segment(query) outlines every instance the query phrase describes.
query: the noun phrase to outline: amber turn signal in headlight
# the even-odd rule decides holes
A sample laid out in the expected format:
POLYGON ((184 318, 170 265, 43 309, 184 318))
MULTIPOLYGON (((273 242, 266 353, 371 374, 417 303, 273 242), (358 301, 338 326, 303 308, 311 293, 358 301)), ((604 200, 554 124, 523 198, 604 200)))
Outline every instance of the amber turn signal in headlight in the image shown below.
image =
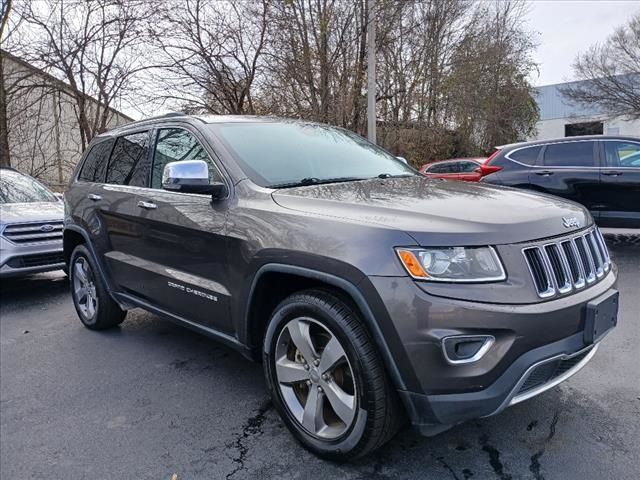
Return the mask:
POLYGON ((413 278, 432 281, 451 282, 474 282, 479 283, 506 280, 506 275, 496 251, 491 247, 444 247, 442 248, 396 248, 397 253, 404 267, 413 278))

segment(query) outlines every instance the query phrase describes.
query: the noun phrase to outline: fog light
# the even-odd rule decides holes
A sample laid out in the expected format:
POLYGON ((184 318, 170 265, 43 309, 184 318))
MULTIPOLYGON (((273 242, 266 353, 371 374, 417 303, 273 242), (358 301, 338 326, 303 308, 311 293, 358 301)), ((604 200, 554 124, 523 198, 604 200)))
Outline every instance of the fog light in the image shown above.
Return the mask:
POLYGON ((454 365, 465 364, 476 362, 484 356, 491 347, 495 341, 494 337, 490 335, 462 335, 458 336, 450 336, 442 339, 442 343, 443 353, 447 362, 454 365))

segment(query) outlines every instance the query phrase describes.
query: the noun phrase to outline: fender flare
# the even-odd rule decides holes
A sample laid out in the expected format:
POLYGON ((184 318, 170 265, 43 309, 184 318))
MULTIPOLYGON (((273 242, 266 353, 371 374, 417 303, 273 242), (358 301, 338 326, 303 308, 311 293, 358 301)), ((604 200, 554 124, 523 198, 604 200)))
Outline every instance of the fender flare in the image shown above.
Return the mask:
POLYGON ((406 390, 406 385, 394 357, 369 305, 364 296, 356 284, 335 275, 305 267, 276 263, 268 263, 259 268, 253 279, 249 293, 245 315, 245 332, 248 332, 250 306, 255 293, 255 288, 262 275, 273 272, 292 274, 323 282, 333 286, 347 293, 356 304, 362 314, 365 323, 373 337, 376 346, 382 357, 393 384, 399 390, 406 390))
MULTIPOLYGON (((76 225, 65 225, 63 232, 72 231, 81 235, 84 240, 84 244, 89 251, 95 264, 97 267, 99 276, 107 288, 109 295, 122 309, 126 309, 130 308, 130 305, 124 303, 114 294, 116 293, 103 265, 95 251, 89 235, 84 229, 76 225)), ((64 238, 64 232, 63 234, 63 240, 64 238)))

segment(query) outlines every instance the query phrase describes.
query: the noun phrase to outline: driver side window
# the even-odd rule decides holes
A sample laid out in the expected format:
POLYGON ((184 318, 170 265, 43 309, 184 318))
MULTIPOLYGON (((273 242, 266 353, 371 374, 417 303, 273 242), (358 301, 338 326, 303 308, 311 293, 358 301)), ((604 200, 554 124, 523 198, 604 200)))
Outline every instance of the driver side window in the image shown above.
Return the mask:
POLYGON ((630 142, 610 141, 605 142, 606 163, 608 167, 623 167, 640 168, 640 144, 630 142))
POLYGON ((200 142, 189 132, 183 129, 177 128, 166 128, 158 130, 154 155, 152 175, 152 188, 162 189, 162 177, 164 168, 167 163, 190 160, 201 160, 207 162, 209 169, 209 182, 222 181, 215 165, 200 142))

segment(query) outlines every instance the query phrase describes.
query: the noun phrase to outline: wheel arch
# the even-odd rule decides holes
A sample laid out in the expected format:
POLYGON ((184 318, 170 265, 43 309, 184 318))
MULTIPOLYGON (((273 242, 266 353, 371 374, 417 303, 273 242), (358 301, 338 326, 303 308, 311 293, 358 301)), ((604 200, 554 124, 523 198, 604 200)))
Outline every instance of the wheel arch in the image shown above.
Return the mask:
POLYGON ((107 287, 110 297, 123 309, 127 310, 130 306, 120 301, 114 293, 110 279, 106 272, 104 266, 96 254, 89 236, 85 230, 76 225, 65 225, 63 233, 63 254, 68 268, 70 268, 70 260, 74 249, 79 245, 84 245, 89 252, 96 266, 101 279, 107 287))
POLYGON ((314 288, 323 288, 328 289, 349 302, 356 308, 363 318, 365 325, 372 337, 394 386, 401 390, 407 389, 407 384, 398 367, 398 348, 392 349, 381 329, 369 303, 358 285, 335 275, 305 267, 282 264, 268 264, 262 266, 254 277, 248 298, 243 328, 244 343, 250 348, 254 359, 259 360, 261 355, 261 347, 271 314, 279 302, 294 292, 314 288))

